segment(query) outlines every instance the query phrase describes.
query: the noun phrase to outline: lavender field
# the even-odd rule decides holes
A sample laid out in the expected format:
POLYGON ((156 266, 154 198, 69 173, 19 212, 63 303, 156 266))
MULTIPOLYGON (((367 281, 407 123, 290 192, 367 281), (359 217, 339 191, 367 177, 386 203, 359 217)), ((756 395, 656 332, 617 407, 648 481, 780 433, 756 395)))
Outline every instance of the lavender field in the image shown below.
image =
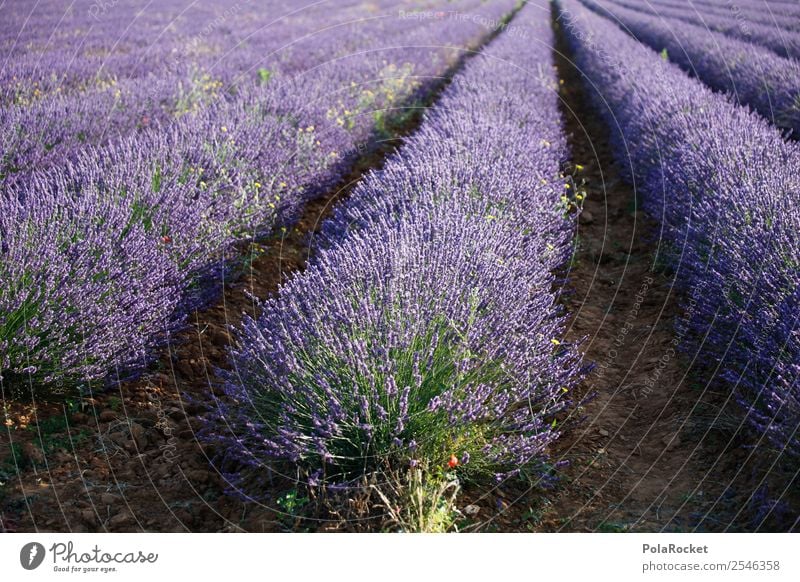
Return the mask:
POLYGON ((0 323, 0 532, 788 532, 800 529, 800 5, 788 0, 171 0, 0 0, 0 323))

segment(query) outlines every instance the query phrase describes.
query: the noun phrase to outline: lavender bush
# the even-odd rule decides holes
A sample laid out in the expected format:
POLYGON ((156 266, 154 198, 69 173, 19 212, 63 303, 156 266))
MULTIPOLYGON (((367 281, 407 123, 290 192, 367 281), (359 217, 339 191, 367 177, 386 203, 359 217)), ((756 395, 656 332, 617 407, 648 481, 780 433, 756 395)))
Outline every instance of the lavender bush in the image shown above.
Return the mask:
POLYGON ((730 38, 687 23, 647 15, 602 1, 582 0, 586 6, 617 23, 636 38, 657 51, 666 50, 668 58, 715 90, 726 91, 735 96, 740 103, 750 106, 779 127, 793 129, 795 135, 800 135, 800 62, 779 57, 769 50, 730 38))
POLYGON ((571 0, 563 0, 559 20, 599 109, 613 129, 616 154, 643 194, 645 209, 661 223, 665 240, 674 250, 671 257, 685 294, 686 315, 679 320, 676 337, 687 351, 697 354, 717 382, 726 382, 747 412, 749 421, 773 446, 800 455, 800 442, 797 433, 800 422, 800 326, 800 214, 797 207, 800 190, 800 145, 786 141, 760 117, 732 103, 729 97, 713 92, 634 40, 610 22, 571 0))
POLYGON ((45 193, 37 198, 37 205, 26 204, 5 195, 0 200, 0 339, 0 382, 16 396, 21 392, 37 392, 45 385, 49 391, 60 392, 78 385, 88 386, 108 373, 141 365, 154 341, 164 340, 181 322, 174 312, 177 302, 184 290, 176 266, 155 234, 131 220, 130 205, 120 204, 99 192, 86 192, 75 198, 45 193))
POLYGON ((282 462, 295 463, 314 482, 343 483, 377 471, 422 467, 440 471, 458 467, 463 475, 502 477, 528 471, 533 478, 542 476, 547 447, 559 434, 552 415, 564 409, 567 393, 582 377, 576 348, 560 342, 564 319, 555 301, 553 272, 570 254, 571 224, 561 200, 565 184, 558 171, 567 151, 558 108, 557 84, 551 58, 552 35, 547 11, 532 6, 524 8, 513 21, 515 33, 502 35, 460 73, 414 135, 382 170, 368 175, 325 227, 319 252, 306 271, 285 283, 277 297, 266 301, 259 319, 245 319, 230 355, 232 366, 225 387, 229 399, 209 421, 205 436, 224 451, 222 463, 236 485, 251 471, 282 462))

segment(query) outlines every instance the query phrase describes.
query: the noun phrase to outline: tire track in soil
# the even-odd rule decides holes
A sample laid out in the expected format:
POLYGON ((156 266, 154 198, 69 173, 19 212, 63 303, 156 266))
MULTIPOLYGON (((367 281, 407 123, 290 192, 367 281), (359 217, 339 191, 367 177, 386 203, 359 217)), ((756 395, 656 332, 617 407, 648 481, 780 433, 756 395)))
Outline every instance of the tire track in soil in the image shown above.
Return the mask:
MULTIPOLYGON (((305 205, 297 222, 282 237, 245 246, 241 254, 257 253, 246 273, 225 284, 219 303, 191 315, 188 327, 141 378, 83 400, 79 410, 68 410, 65 405, 41 402, 35 405, 4 402, 11 425, 0 440, 0 531, 48 531, 69 532, 102 531, 279 531, 320 527, 320 522, 303 522, 283 515, 278 507, 243 501, 223 494, 226 481, 208 461, 215 454, 214 447, 198 443, 195 436, 207 407, 197 403, 210 400, 209 394, 222 395, 213 369, 226 367, 225 349, 232 343, 229 327, 239 323, 243 313, 256 314, 253 296, 263 299, 276 292, 285 277, 304 269, 312 249, 309 241, 336 202, 348 196, 364 173, 377 168, 419 127, 424 111, 433 105, 458 71, 502 31, 498 28, 464 50, 442 77, 423 80, 426 92, 417 102, 396 109, 403 113, 387 123, 386 136, 376 136, 339 185, 305 205), (69 429, 54 435, 26 430, 37 426, 41 427, 54 419, 62 419, 69 429), (11 441, 18 452, 11 454, 11 441)), ((506 17, 508 23, 522 6, 518 6, 506 17)))
POLYGON ((567 459, 572 463, 563 473, 563 482, 541 506, 537 529, 544 531, 632 531, 690 530, 693 515, 703 502, 703 450, 697 446, 688 420, 698 396, 687 378, 687 366, 673 349, 675 319, 680 316, 671 275, 653 269, 659 226, 637 209, 634 189, 620 179, 619 168, 612 155, 608 128, 587 100, 581 76, 569 59, 569 50, 556 26, 557 44, 553 54, 561 80, 562 110, 574 162, 585 168, 575 172, 576 180, 585 179, 587 196, 577 226, 576 255, 568 275, 572 292, 564 298, 572 318, 567 336, 572 342, 587 338, 581 348, 587 360, 597 364, 580 390, 594 397, 574 414, 553 452, 554 459, 567 459))

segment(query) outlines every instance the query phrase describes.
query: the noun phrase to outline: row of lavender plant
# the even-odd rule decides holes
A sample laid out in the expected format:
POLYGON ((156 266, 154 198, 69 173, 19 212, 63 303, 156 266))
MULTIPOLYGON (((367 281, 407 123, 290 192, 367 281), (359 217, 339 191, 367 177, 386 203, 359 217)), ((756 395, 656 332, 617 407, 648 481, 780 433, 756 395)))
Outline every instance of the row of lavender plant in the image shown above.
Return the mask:
POLYGON ((181 327, 187 310, 203 303, 221 276, 232 242, 268 232, 275 224, 289 221, 302 203, 343 174, 386 114, 425 88, 425 83, 443 73, 455 58, 455 47, 478 41, 512 6, 511 1, 487 6, 475 2, 476 10, 445 18, 414 18, 418 26, 410 31, 404 19, 401 27, 414 42, 379 52, 384 59, 376 65, 374 54, 356 54, 336 67, 326 67, 327 75, 313 77, 314 86, 302 81, 256 85, 240 92, 236 99, 222 100, 170 125, 117 139, 99 148, 83 147, 60 166, 27 174, 25 180, 6 186, 0 194, 0 374, 5 385, 52 391, 116 376, 145 365, 155 348, 181 327))
POLYGON ((581 0, 587 7, 617 23, 640 41, 658 51, 665 50, 667 58, 698 78, 713 89, 730 93, 742 104, 750 106, 778 127, 792 129, 795 136, 800 136, 800 62, 779 57, 769 50, 727 37, 700 27, 677 21, 648 15, 600 0, 581 0))
POLYGON ((800 8, 794 3, 769 2, 765 0, 650 0, 650 4, 656 8, 662 7, 683 9, 693 11, 697 10, 704 14, 727 17, 732 17, 738 20, 741 28, 746 29, 752 24, 757 24, 790 31, 800 31, 800 8))
MULTIPOLYGON (((124 135, 160 129, 165 123, 173 124, 219 101, 236 101, 245 93, 257 91, 260 85, 293 83, 298 96, 293 99, 297 106, 329 100, 328 91, 334 81, 362 83, 380 75, 397 76, 389 67, 393 61, 392 47, 410 54, 412 45, 429 43, 433 22, 397 17, 393 9, 387 6, 378 13, 381 17, 362 22, 356 18, 366 8, 357 4, 341 11, 340 17, 332 22, 326 22, 322 32, 314 33, 313 14, 297 24, 297 31, 286 27, 281 35, 268 35, 272 45, 254 41, 262 36, 253 34, 246 44, 220 55, 215 52, 213 62, 195 57, 202 47, 231 44, 230 35, 216 29, 192 41, 174 56, 163 55, 163 64, 151 70, 143 77, 124 70, 133 76, 96 77, 90 88, 69 92, 60 75, 52 75, 53 84, 35 98, 29 98, 0 107, 0 179, 4 183, 24 181, 32 169, 64 163, 87 145, 100 145, 124 135), (375 64, 385 60, 385 71, 375 64), (342 15, 350 17, 340 23, 342 15)), ((455 29, 448 31, 439 23, 436 27, 444 33, 441 42, 462 46, 464 37, 455 29)), ((479 3, 475 0, 465 0, 453 7, 468 12, 479 3)), ((138 67, 144 49, 124 56, 138 67)), ((37 78, 37 71, 24 69, 26 86, 37 78)), ((103 66, 93 58, 87 58, 81 70, 88 69, 88 65, 103 66)), ((236 12, 228 18, 236 23, 248 13, 236 12)), ((428 60, 430 51, 418 50, 421 60, 428 60)), ((112 36, 105 44, 114 44, 112 36)), ((42 86, 41 80, 32 84, 42 86)))
MULTIPOLYGON (((328 57, 338 49, 331 42, 327 31, 345 27, 350 35, 349 48, 365 46, 364 14, 369 13, 375 21, 390 15, 396 11, 384 1, 369 6, 358 0, 339 1, 334 12, 326 2, 299 7, 285 0, 223 2, 215 1, 189 4, 176 0, 166 0, 157 5, 141 0, 116 0, 112 2, 77 0, 68 7, 58 0, 47 0, 31 5, 23 0, 11 0, 0 7, 0 13, 5 17, 0 28, 0 52, 4 52, 0 83, 0 103, 26 104, 49 96, 104 88, 128 80, 178 84, 189 80, 193 72, 214 72, 215 78, 226 84, 252 67, 252 54, 259 53, 279 72, 315 61, 320 51, 328 57), (217 67, 223 59, 225 67, 217 67)), ((340 49, 346 50, 349 44, 344 42, 340 49)))
POLYGON ((662 223, 663 247, 675 266, 677 282, 683 287, 685 312, 676 329, 676 340, 698 363, 705 362, 713 380, 730 386, 752 424, 776 447, 800 454, 797 431, 800 420, 800 220, 797 197, 800 192, 800 145, 787 141, 762 118, 709 89, 631 38, 608 20, 586 9, 576 0, 560 0, 559 22, 574 52, 574 60, 586 79, 598 108, 613 129, 615 153, 643 195, 645 209, 662 223))
MULTIPOLYGON (((468 476, 542 475, 547 446, 559 435, 553 415, 564 408, 568 393, 582 375, 575 346, 560 343, 564 320, 555 299, 553 271, 570 256, 571 222, 561 199, 566 185, 558 170, 567 152, 559 110, 556 77, 551 61, 552 34, 547 8, 528 5, 484 52, 470 61, 426 116, 420 129, 382 169, 368 175, 324 227, 318 253, 306 271, 289 280, 257 319, 245 318, 230 354, 233 370, 226 375, 227 399, 209 421, 204 436, 223 450, 222 467, 237 487, 255 475, 255 483, 263 483, 263 471, 288 461, 314 483, 345 483, 371 473, 418 467, 434 474, 452 469, 468 476)), ((258 485, 243 492, 257 495, 258 485)))
POLYGON ((686 7, 675 8, 664 5, 655 5, 649 2, 640 2, 633 0, 611 0, 616 4, 641 11, 646 13, 682 21, 709 29, 746 42, 765 47, 782 57, 800 59, 800 32, 782 29, 774 25, 749 22, 745 26, 743 20, 734 14, 727 16, 709 12, 703 11, 702 6, 693 4, 686 7))

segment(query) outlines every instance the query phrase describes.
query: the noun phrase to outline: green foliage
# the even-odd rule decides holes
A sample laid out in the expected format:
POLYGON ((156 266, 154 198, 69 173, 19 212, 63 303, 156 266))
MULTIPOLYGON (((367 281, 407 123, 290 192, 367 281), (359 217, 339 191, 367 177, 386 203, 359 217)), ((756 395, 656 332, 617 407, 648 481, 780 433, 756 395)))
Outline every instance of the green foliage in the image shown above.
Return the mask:
POLYGON ((295 488, 282 494, 276 501, 282 513, 279 514, 279 519, 287 528, 296 529, 298 524, 309 504, 309 498, 300 494, 295 488))
POLYGON ((0 482, 4 482, 12 476, 16 475, 18 471, 26 468, 31 465, 31 460, 23 451, 21 446, 17 441, 10 443, 10 452, 0 463, 0 482))
MULTIPOLYGON (((139 225, 143 226, 146 231, 151 231, 153 227, 153 218, 157 209, 145 204, 138 197, 131 203, 131 215, 128 223, 121 233, 120 238, 124 238, 130 231, 135 226, 139 225)), ((160 188, 161 178, 159 174, 158 183, 160 188)), ((156 178, 155 174, 153 179, 155 187, 156 178)))
POLYGON ((83 442, 92 434, 87 430, 82 430, 70 435, 70 426, 67 418, 65 409, 64 414, 57 414, 38 421, 35 425, 29 425, 26 430, 37 433, 38 439, 36 443, 45 455, 49 454, 60 449, 68 450, 72 450, 76 444, 83 442))
POLYGON ((122 401, 118 396, 113 396, 108 398, 108 406, 114 411, 119 413, 122 409, 122 401))
POLYGON ((163 177, 161 167, 157 165, 154 170, 151 183, 152 188, 154 192, 158 192, 161 190, 162 180, 163 177))
POLYGON ((259 83, 264 84, 268 83, 271 79, 273 72, 265 68, 259 68, 258 73, 259 83))
POLYGON ((457 529, 456 523, 460 515, 456 507, 456 499, 460 489, 459 481, 453 473, 430 472, 422 468, 412 468, 400 477, 388 478, 382 487, 371 485, 379 497, 388 516, 386 526, 391 529, 412 533, 443 533, 457 529))
POLYGON ((623 533, 629 530, 629 525, 617 522, 607 522, 605 521, 599 524, 596 531, 602 533, 623 533))

